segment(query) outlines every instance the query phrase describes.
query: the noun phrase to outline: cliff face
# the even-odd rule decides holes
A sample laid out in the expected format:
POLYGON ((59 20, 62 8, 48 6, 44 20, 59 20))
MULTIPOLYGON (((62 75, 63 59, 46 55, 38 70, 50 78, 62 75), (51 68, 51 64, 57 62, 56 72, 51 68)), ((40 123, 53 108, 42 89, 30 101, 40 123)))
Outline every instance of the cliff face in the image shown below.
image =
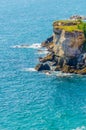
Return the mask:
POLYGON ((68 32, 64 30, 60 30, 59 32, 61 33, 58 33, 58 31, 53 34, 53 41, 55 44, 54 49, 53 49, 56 55, 61 56, 61 57, 64 56, 69 57, 73 57, 77 55, 81 55, 80 54, 82 50, 80 47, 82 46, 85 39, 83 32, 74 31, 72 32, 68 32))
POLYGON ((84 34, 82 30, 77 30, 79 29, 72 30, 75 25, 75 27, 80 23, 75 22, 77 23, 68 22, 70 23, 66 22, 68 23, 60 22, 55 22, 53 25, 53 32, 54 30, 53 39, 54 44, 55 42, 54 50, 55 54, 59 56, 73 57, 79 55, 80 55, 80 54, 82 50, 81 48, 80 48, 85 40, 85 38, 84 34))
MULTIPOLYGON (((85 66, 86 68, 86 60, 85 47, 84 49, 85 43, 85 36, 82 25, 83 25, 81 21, 72 21, 69 20, 65 21, 57 21, 53 23, 53 35, 50 37, 44 42, 42 44, 43 47, 47 47, 50 52, 50 54, 45 57, 40 59, 40 66, 46 63, 50 68, 50 70, 58 71, 59 70, 63 72, 77 73, 84 74, 86 73, 85 70, 86 72, 85 66), (80 71, 83 70, 84 68, 84 71, 80 71), (52 69, 53 68, 55 69, 52 69)), ((40 69, 36 67, 37 71, 38 70, 40 69)), ((43 71, 43 66, 42 69, 43 71)))

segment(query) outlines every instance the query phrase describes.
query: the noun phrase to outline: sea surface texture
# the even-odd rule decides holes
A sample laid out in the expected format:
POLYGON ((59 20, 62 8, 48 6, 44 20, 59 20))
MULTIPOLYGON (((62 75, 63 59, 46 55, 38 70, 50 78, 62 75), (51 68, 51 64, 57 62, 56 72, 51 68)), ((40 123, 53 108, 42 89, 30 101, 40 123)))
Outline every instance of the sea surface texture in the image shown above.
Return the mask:
POLYGON ((52 25, 53 21, 61 19, 66 19, 73 15, 77 14, 86 16, 86 0, 28 0, 0 0, 0 130, 86 130, 86 76, 74 75, 58 73, 56 74, 48 75, 41 73, 36 72, 34 69, 35 66, 38 62, 38 57, 43 56, 47 53, 46 50, 41 52, 37 50, 42 48, 40 48, 40 43, 48 37, 52 35, 53 31, 52 25))

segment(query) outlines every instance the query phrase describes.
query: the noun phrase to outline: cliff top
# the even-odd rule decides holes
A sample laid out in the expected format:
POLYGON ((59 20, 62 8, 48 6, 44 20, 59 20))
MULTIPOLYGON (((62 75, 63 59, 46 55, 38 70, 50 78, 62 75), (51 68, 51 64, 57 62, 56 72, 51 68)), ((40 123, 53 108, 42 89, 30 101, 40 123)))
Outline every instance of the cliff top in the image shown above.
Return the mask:
POLYGON ((53 24, 54 29, 62 29, 69 32, 75 31, 86 32, 86 22, 85 22, 81 20, 58 20, 60 21, 55 21, 53 24))

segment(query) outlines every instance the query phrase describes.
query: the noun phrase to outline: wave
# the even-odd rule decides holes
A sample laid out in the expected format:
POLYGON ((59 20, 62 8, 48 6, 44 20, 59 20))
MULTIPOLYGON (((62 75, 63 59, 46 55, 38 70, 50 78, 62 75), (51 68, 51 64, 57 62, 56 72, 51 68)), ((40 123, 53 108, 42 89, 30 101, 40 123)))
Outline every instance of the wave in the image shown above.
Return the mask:
POLYGON ((74 129, 71 130, 86 130, 86 127, 84 126, 80 126, 82 127, 78 127, 74 129))
POLYGON ((64 77, 72 77, 73 75, 74 74, 67 73, 63 73, 60 71, 44 71, 45 74, 49 76, 64 77))
POLYGON ((31 48, 36 49, 41 48, 41 43, 35 43, 29 46, 29 48, 31 48))
POLYGON ((50 52, 45 48, 43 49, 38 50, 38 53, 36 54, 48 54, 50 52))
POLYGON ((73 75, 74 74, 67 73, 63 73, 60 71, 49 71, 44 73, 47 75, 50 75, 58 77, 72 77, 73 75))
POLYGON ((41 48, 41 43, 35 43, 31 45, 29 45, 25 44, 27 45, 24 44, 20 45, 15 45, 11 47, 14 48, 29 48, 36 49, 41 48))
POLYGON ((24 68, 23 71, 30 72, 35 72, 36 71, 35 68, 24 68))
MULTIPOLYGON (((62 77, 72 76, 72 74, 59 72, 51 71, 44 71, 45 74, 49 76, 53 76, 62 77)), ((36 68, 24 68, 23 71, 30 72, 35 72, 38 71, 34 69, 36 68)))
POLYGON ((58 77, 71 77, 73 75, 69 73, 63 73, 60 71, 56 71, 58 72, 54 71, 53 74, 54 75, 58 77))

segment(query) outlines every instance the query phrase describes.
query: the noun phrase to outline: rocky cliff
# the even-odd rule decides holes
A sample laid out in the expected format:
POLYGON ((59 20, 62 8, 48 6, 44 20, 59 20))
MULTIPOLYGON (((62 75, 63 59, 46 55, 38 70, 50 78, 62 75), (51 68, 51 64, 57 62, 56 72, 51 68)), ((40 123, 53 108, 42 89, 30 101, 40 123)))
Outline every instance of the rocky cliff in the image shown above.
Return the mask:
POLYGON ((62 20, 58 21, 55 21, 53 24, 53 35, 47 39, 47 40, 42 43, 42 47, 46 47, 48 49, 49 53, 49 54, 44 57, 39 59, 40 62, 41 63, 36 66, 36 70, 41 71, 49 70, 54 71, 60 71, 68 73, 85 74, 86 74, 86 23, 80 20, 62 20))

